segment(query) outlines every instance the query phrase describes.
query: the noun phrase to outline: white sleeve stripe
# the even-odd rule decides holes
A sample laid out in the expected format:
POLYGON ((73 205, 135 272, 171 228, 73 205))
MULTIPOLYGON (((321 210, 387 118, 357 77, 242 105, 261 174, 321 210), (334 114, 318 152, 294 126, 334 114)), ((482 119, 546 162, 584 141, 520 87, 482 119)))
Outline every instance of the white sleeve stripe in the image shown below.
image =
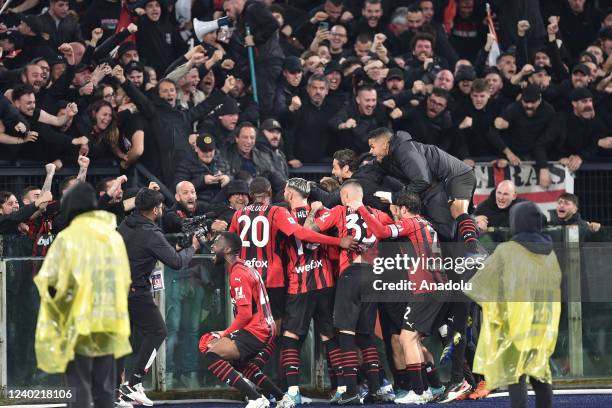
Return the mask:
POLYGON ((396 225, 389 225, 391 231, 392 237, 393 238, 395 238, 399 236, 399 231, 396 225))

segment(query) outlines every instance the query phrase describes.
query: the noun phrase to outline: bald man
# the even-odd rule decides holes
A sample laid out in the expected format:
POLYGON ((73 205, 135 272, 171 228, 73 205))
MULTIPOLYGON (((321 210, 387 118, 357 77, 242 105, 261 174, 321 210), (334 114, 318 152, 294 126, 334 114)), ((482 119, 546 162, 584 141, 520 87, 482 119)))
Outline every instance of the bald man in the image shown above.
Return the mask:
MULTIPOLYGON (((206 212, 203 204, 197 200, 197 196, 195 186, 189 181, 181 181, 176 185, 175 194, 176 203, 169 210, 165 212, 162 218, 162 225, 165 233, 180 233, 182 222, 185 218, 190 218, 195 216, 204 215, 206 212)), ((212 226, 214 230, 225 230, 228 224, 222 220, 212 226)))
POLYGON ((515 184, 510 180, 503 180, 497 186, 486 200, 479 204, 474 214, 476 217, 476 222, 480 231, 485 232, 488 227, 509 227, 509 216, 510 208, 517 203, 522 202, 527 200, 517 197, 515 184))

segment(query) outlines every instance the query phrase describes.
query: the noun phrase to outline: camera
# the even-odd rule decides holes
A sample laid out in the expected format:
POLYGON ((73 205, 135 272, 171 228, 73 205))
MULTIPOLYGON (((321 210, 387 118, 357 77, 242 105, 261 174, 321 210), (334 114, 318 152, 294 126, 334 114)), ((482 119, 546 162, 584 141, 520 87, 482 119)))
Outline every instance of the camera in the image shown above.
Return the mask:
POLYGON ((178 244, 182 249, 191 246, 194 235, 203 245, 206 241, 206 235, 209 233, 213 220, 206 215, 197 216, 183 219, 181 226, 181 235, 178 240, 178 244))

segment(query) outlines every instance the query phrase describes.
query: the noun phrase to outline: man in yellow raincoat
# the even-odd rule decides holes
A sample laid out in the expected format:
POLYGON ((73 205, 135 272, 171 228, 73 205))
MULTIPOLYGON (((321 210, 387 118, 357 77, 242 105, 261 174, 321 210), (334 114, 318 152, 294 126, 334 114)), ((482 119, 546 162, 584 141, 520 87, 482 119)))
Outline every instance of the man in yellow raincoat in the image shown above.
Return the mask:
POLYGON ((560 314, 560 295, 561 273, 558 261, 554 252, 551 238, 541 233, 543 215, 533 202, 525 202, 514 205, 510 212, 510 227, 513 235, 511 241, 500 244, 487 260, 483 269, 477 272, 471 280, 472 290, 465 293, 481 305, 483 312, 483 321, 476 352, 473 371, 484 374, 489 390, 508 385, 513 408, 527 408, 526 376, 536 393, 536 408, 552 407, 552 378, 549 360, 554 351, 557 339, 560 314))
POLYGON ((128 259, 123 239, 116 231, 116 220, 113 214, 102 211, 95 211, 97 205, 94 190, 89 184, 81 183, 71 188, 62 200, 62 209, 67 213, 69 226, 59 234, 51 246, 40 271, 34 279, 39 291, 41 301, 36 332, 35 345, 38 368, 49 373, 65 373, 67 384, 76 394, 76 407, 91 407, 92 401, 95 407, 112 407, 114 403, 115 359, 131 352, 129 340, 130 329, 127 305, 128 293, 131 281, 128 259))

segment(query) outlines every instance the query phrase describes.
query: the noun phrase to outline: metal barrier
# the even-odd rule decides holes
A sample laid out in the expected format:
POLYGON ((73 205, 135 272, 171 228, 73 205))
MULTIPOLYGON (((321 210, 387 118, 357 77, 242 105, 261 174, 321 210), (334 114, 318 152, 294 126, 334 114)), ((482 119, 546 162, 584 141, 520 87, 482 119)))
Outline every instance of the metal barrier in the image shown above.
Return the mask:
MULTIPOLYGON (((612 297, 607 278, 612 274, 612 263, 597 254, 609 254, 612 249, 612 242, 592 243, 580 242, 576 226, 562 228, 557 227, 548 231, 556 242, 556 249, 564 274, 563 290, 566 294, 556 354, 553 358, 553 370, 556 380, 595 378, 612 378, 612 328, 608 311, 612 306, 612 297), (599 289, 596 293, 584 291, 589 287, 599 289)), ((155 295, 169 327, 169 335, 158 355, 148 387, 159 391, 182 390, 195 391, 219 386, 218 381, 208 373, 198 361, 201 356, 197 349, 197 340, 203 332, 226 328, 231 319, 231 306, 226 273, 212 265, 210 253, 197 257, 187 270, 176 271, 165 268, 166 289, 155 295), (189 385, 190 377, 182 378, 180 374, 195 372, 191 377, 196 381, 189 385)), ((34 286, 31 280, 32 263, 43 259, 8 255, 17 252, 4 247, 0 263, 0 386, 54 385, 60 383, 60 377, 45 375, 35 369, 35 364, 25 338, 7 338, 16 334, 7 332, 7 326, 16 327, 26 326, 36 321, 36 309, 26 316, 14 314, 21 303, 7 304, 7 284, 12 291, 16 278, 28 278, 19 281, 34 286), (22 371, 17 379, 15 372, 16 358, 22 371), (6 306, 14 308, 8 315, 6 306), (7 357, 11 359, 11 365, 7 365, 7 357)), ((312 329, 303 360, 304 384, 323 388, 325 363, 316 352, 312 329)), ((508 239, 508 229, 499 229, 483 236, 483 243, 493 249, 495 245, 508 239)), ((21 302, 37 302, 37 294, 26 287, 24 293, 30 293, 35 299, 21 299, 21 302)), ((2 245, 14 245, 15 240, 5 240, 2 245)))

